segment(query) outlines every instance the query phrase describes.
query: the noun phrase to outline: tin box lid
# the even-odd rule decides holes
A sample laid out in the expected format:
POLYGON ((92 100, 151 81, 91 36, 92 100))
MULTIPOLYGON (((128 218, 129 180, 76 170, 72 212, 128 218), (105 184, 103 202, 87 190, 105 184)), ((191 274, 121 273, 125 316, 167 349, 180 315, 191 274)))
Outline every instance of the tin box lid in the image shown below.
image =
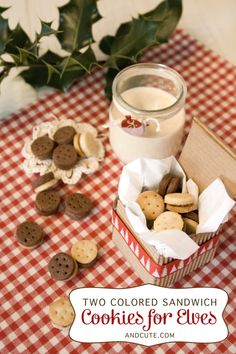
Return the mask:
POLYGON ((232 198, 236 199, 236 153, 225 143, 204 124, 197 118, 193 118, 192 126, 180 156, 179 161, 188 177, 193 179, 198 185, 201 191, 205 189, 210 183, 218 177, 221 178, 229 194, 232 198))

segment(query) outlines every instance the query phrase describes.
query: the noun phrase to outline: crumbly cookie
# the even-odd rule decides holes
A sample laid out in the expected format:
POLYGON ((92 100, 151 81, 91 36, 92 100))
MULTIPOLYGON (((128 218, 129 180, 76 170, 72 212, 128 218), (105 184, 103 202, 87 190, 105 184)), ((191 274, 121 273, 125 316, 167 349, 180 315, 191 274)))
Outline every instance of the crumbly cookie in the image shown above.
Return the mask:
POLYGON ((37 211, 42 215, 49 216, 47 215, 51 215, 57 212, 58 209, 60 204, 60 196, 58 192, 51 190, 45 190, 47 191, 43 191, 37 194, 36 198, 36 202, 35 206, 37 211))
POLYGON ((35 157, 36 157, 41 160, 44 160, 52 157, 53 150, 55 146, 55 142, 52 140, 47 136, 43 136, 34 140, 31 145, 31 150, 35 157))
POLYGON ((154 222, 154 223, 153 227, 155 231, 168 230, 173 229, 177 229, 182 230, 184 224, 183 221, 182 217, 177 213, 169 211, 166 211, 159 215, 154 222))
POLYGON ((166 190, 166 194, 174 193, 178 191, 179 189, 180 181, 180 177, 176 176, 173 176, 170 181, 166 190))
POLYGON ((166 194, 164 198, 165 203, 170 205, 177 206, 183 206, 190 205, 194 203, 194 199, 192 195, 188 193, 172 193, 170 194, 166 194))
POLYGON ((196 229, 198 225, 199 224, 195 221, 191 219, 187 218, 184 217, 183 220, 184 220, 185 232, 190 235, 195 234, 196 234, 196 229))
POLYGON ((192 204, 180 206, 170 205, 171 204, 166 204, 166 208, 167 210, 182 214, 190 212, 196 210, 197 208, 196 204, 192 204))
POLYGON ((55 178, 53 173, 51 172, 49 172, 39 177, 31 183, 36 193, 38 193, 42 191, 50 189, 54 187, 58 184, 58 180, 56 179, 55 178))
POLYGON ((49 316, 54 326, 61 328, 65 328, 70 326, 73 323, 75 316, 74 310, 67 296, 63 296, 52 303, 50 304, 49 309, 49 316))
POLYGON ((84 267, 88 267, 95 263, 96 259, 97 259, 98 251, 97 245, 93 242, 89 240, 80 240, 72 246, 71 250, 71 254, 74 259, 78 262, 79 266, 84 267))
POLYGON ((53 152, 53 161, 56 167, 57 167, 63 170, 68 170, 72 168, 76 165, 78 158, 77 154, 73 146, 69 144, 60 144, 62 145, 58 145, 53 152))
POLYGON ((83 194, 79 193, 75 193, 73 194, 67 195, 65 199, 65 214, 75 220, 79 220, 87 215, 91 210, 93 206, 92 202, 89 197, 83 194))
POLYGON ((59 128, 55 133, 52 140, 56 141, 57 144, 70 144, 73 142, 73 138, 76 133, 75 129, 71 126, 66 126, 59 128))
POLYGON ((45 233, 37 223, 32 221, 27 221, 22 223, 17 227, 16 232, 16 238, 19 243, 23 248, 32 249, 33 249, 41 245, 44 239, 45 233))
POLYGON ((48 267, 50 274, 53 279, 63 281, 72 279, 77 273, 78 271, 78 267, 77 263, 69 254, 61 252, 62 253, 55 254, 50 261, 48 267))
POLYGON ((173 175, 169 173, 165 175, 162 179, 159 185, 158 192, 162 197, 164 197, 166 193, 167 188, 169 184, 173 177, 173 175))
POLYGON ((141 193, 138 197, 136 201, 140 206, 147 220, 155 220, 159 214, 161 214, 164 210, 164 202, 162 196, 157 193, 158 192, 152 191, 146 191, 141 193))

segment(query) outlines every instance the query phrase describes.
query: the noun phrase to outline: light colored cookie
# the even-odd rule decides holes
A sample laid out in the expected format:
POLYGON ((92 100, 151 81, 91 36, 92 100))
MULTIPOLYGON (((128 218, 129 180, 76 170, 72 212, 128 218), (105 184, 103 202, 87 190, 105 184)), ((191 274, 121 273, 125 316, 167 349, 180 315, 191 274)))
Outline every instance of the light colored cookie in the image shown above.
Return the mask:
POLYGON ((164 199, 165 203, 176 206, 184 206, 189 205, 194 203, 194 199, 192 195, 188 193, 172 193, 170 194, 166 194, 164 199))
POLYGON ((98 139, 95 138, 94 135, 88 132, 84 132, 86 133, 82 133, 80 137, 80 146, 86 157, 98 156, 99 152, 100 146, 98 139))
POLYGON ((192 234, 196 234, 196 229, 198 225, 199 224, 195 221, 191 219, 187 218, 183 218, 184 222, 185 229, 187 234, 192 235, 192 234))
POLYGON ((79 156, 84 157, 85 155, 81 148, 80 143, 80 138, 81 134, 75 134, 73 140, 73 142, 74 148, 79 156))
POLYGON ((67 327, 71 325, 74 319, 75 314, 72 306, 67 296, 63 296, 52 303, 49 307, 49 316, 53 324, 54 325, 63 328, 67 327))
POLYGON ((80 240, 72 246, 71 250, 71 254, 72 256, 81 266, 86 267, 91 265, 96 261, 98 253, 98 249, 96 244, 93 242, 89 240, 80 240))
POLYGON ((177 213, 169 211, 166 211, 158 216, 154 222, 154 223, 153 227, 155 231, 168 230, 173 229, 177 229, 182 230, 184 224, 183 221, 182 217, 177 213))
POLYGON ((138 197, 136 201, 140 206, 147 220, 155 220, 159 214, 160 215, 164 210, 164 201, 162 197, 157 192, 153 191, 146 191, 141 193, 138 197))
POLYGON ((56 179, 52 179, 52 180, 47 182, 42 185, 41 185, 36 188, 35 187, 35 191, 37 194, 41 192, 49 189, 56 186, 58 184, 58 180, 56 179))
POLYGON ((182 214, 183 213, 185 213, 196 210, 197 208, 196 204, 185 205, 183 206, 178 206, 167 204, 166 203, 166 208, 167 210, 182 214))

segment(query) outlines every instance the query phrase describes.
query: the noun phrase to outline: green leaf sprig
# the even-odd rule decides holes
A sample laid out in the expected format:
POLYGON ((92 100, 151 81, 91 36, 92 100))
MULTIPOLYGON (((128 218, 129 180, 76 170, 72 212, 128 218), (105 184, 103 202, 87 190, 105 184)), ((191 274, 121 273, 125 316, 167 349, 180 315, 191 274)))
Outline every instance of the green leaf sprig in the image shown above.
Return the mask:
MULTIPOLYGON (((13 62, 6 61, 0 58, 0 66, 4 68, 0 73, 0 80, 4 78, 12 67, 25 67, 25 70, 20 74, 27 82, 35 87, 40 87, 46 85, 65 91, 68 90, 75 81, 81 78, 86 74, 90 74, 94 66, 104 64, 107 68, 105 93, 107 98, 111 99, 111 87, 114 76, 123 68, 128 65, 135 63, 140 57, 146 49, 156 44, 167 42, 176 27, 182 12, 182 0, 165 0, 159 4, 156 8, 146 14, 140 15, 129 22, 121 24, 114 36, 107 36, 102 39, 99 45, 101 50, 107 55, 107 60, 101 63, 97 61, 91 45, 94 41, 92 34, 92 25, 101 18, 97 8, 97 0, 71 0, 68 4, 60 9, 60 25, 58 31, 53 30, 50 23, 42 23, 42 29, 40 34, 36 38, 35 42, 31 43, 28 37, 19 26, 13 32, 9 29, 7 21, 0 16, 0 55, 7 53, 11 56, 13 62), (63 49, 68 51, 68 56, 63 58, 49 51, 42 56, 39 56, 39 42, 42 37, 51 35, 55 35, 59 40, 63 49)), ((0 8, 0 13, 4 10, 0 8)))

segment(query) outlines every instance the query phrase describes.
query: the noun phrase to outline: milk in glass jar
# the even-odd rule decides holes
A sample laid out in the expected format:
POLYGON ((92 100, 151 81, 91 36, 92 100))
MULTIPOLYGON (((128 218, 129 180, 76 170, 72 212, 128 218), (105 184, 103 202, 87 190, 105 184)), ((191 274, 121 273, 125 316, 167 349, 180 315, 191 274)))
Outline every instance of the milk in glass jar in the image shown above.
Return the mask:
POLYGON ((109 111, 109 137, 111 146, 116 155, 123 163, 127 163, 137 158, 142 157, 161 159, 177 154, 182 140, 185 118, 185 111, 184 107, 187 89, 183 78, 174 70, 164 65, 149 63, 140 63, 128 67, 123 70, 115 77, 112 88, 113 98, 109 111))

